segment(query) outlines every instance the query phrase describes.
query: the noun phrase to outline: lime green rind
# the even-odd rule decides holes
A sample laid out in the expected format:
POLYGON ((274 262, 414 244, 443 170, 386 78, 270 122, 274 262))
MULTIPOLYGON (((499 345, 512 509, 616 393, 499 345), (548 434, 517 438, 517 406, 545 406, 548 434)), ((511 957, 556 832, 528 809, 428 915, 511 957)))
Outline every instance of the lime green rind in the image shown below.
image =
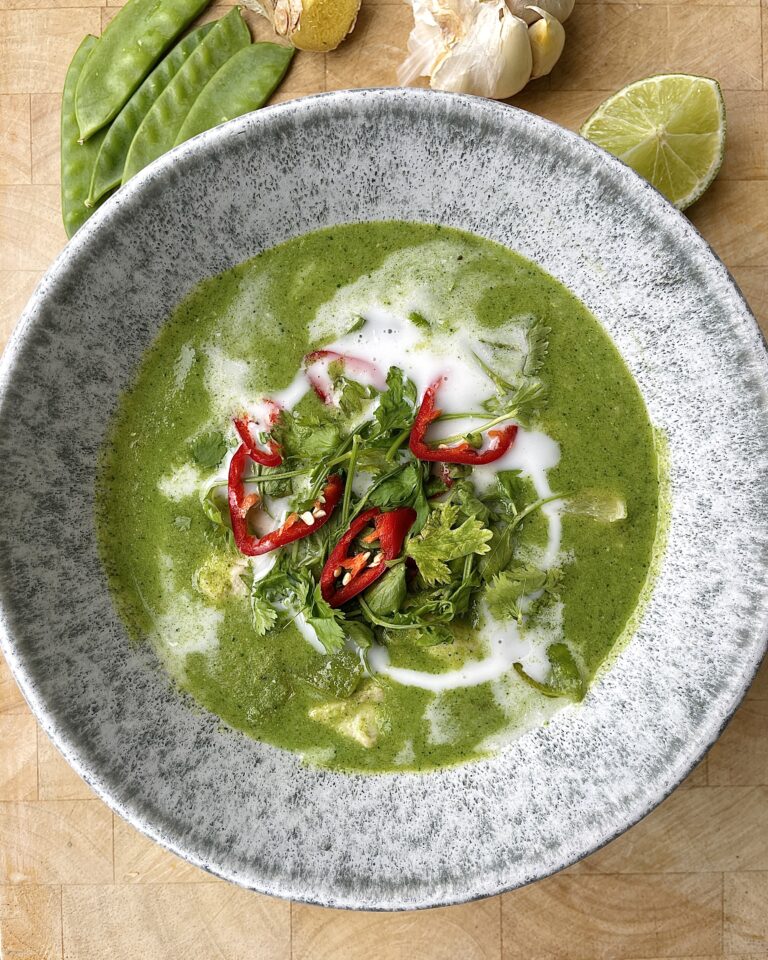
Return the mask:
POLYGON ((699 199, 715 178, 723 162, 726 128, 725 108, 719 85, 715 79, 682 74, 669 74, 650 77, 629 85, 610 97, 598 107, 581 127, 580 134, 616 156, 645 178, 680 210, 685 209, 699 199))

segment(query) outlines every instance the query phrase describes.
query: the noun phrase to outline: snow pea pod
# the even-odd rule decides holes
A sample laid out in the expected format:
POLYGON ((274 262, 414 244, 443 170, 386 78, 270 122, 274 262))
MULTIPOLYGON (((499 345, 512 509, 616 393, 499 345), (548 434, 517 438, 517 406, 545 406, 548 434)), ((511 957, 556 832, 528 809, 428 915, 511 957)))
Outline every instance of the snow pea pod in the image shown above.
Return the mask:
POLYGON ((294 48, 271 43, 255 43, 239 51, 224 64, 205 87, 195 101, 187 116, 176 140, 177 145, 214 126, 259 108, 264 105, 285 75, 294 53, 294 48))
POLYGON ((157 99, 144 118, 134 138, 127 155, 122 181, 124 183, 155 159, 171 149, 196 98, 222 65, 239 50, 250 43, 250 35, 239 9, 235 8, 219 21, 193 52, 157 99))
POLYGON ((79 131, 75 111, 75 95, 77 84, 85 63, 101 42, 95 37, 89 35, 82 41, 71 62, 66 75, 63 92, 61 112, 61 203, 62 215, 67 236, 71 237, 92 212, 85 204, 93 167, 104 135, 100 134, 85 143, 78 143, 79 131))
POLYGON ((143 82, 123 108, 108 129, 98 153, 91 178, 89 194, 86 203, 91 206, 106 193, 120 185, 128 151, 138 128, 155 101, 201 41, 216 25, 212 22, 199 27, 178 43, 143 82))
POLYGON ((183 31, 205 8, 210 0, 130 0, 106 27, 94 56, 89 58, 81 74, 76 91, 76 113, 81 139, 87 139, 114 118, 163 53, 183 31))

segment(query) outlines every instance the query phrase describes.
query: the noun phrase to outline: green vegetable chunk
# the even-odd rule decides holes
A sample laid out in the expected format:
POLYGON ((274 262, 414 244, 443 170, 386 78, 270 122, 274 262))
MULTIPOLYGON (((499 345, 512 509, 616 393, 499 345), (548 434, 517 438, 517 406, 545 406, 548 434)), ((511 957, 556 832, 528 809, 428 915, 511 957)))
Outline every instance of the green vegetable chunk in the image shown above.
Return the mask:
POLYGON ((128 152, 122 178, 123 184, 150 163, 172 148, 195 101, 206 85, 229 58, 250 43, 250 35, 239 9, 235 8, 217 23, 207 36, 203 39, 168 84, 147 113, 138 129, 128 152))
POLYGON ((157 66, 130 98, 108 129, 98 152, 91 179, 87 204, 91 206, 104 195, 120 185, 129 148, 142 121, 157 99, 202 40, 214 27, 216 23, 207 23, 192 32, 180 41, 157 66))
POLYGON ((256 43, 241 50, 222 66, 199 95, 187 116, 176 140, 177 145, 212 127, 262 107, 278 86, 286 72, 294 54, 293 48, 271 43, 256 43))
POLYGON ((76 231, 88 218, 92 211, 85 205, 92 169, 104 135, 100 134, 85 143, 78 143, 79 133, 75 112, 75 92, 85 64, 101 41, 89 34, 80 44, 67 71, 63 93, 61 113, 61 202, 63 220, 67 236, 71 238, 76 231))
POLYGON ((202 11, 210 0, 130 0, 106 27, 94 56, 89 58, 80 76, 76 91, 76 114, 81 138, 86 140, 113 119, 167 48, 202 11))

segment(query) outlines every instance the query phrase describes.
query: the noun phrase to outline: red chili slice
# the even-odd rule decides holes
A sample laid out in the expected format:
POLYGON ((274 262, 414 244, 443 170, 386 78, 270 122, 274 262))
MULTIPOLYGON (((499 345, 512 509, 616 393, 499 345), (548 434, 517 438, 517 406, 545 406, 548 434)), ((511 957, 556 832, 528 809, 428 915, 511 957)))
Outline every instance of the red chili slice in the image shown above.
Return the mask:
POLYGON ((261 537, 249 533, 247 518, 249 510, 257 503, 259 498, 252 494, 245 495, 243 475, 249 459, 254 459, 252 452, 244 442, 236 451, 231 460, 228 479, 228 499, 231 523, 236 545, 239 551, 248 557, 262 555, 313 533, 327 522, 343 494, 343 482, 338 475, 330 475, 323 491, 323 499, 316 500, 313 514, 316 520, 309 525, 296 514, 289 515, 281 526, 261 537))
MULTIPOLYGON (((320 583, 322 596, 331 607, 340 607, 359 594, 385 573, 386 561, 394 559, 400 554, 405 537, 417 517, 414 509, 406 507, 382 513, 378 506, 361 513, 352 523, 331 552, 322 571, 320 583), (365 566, 364 554, 349 555, 350 547, 361 532, 371 523, 378 538, 381 560, 373 565, 365 566), (352 574, 348 584, 337 586, 337 569, 352 574)), ((371 542, 367 536, 364 542, 371 542)))
MULTIPOLYGON (((253 422, 246 414, 233 420, 237 432, 251 459, 262 466, 273 467, 280 466, 283 462, 281 451, 279 446, 275 440, 269 438, 266 445, 268 449, 262 450, 257 446, 250 429, 253 422)), ((280 412, 280 408, 270 400, 269 402, 276 412, 270 411, 270 424, 274 423, 280 412)))
POLYGON ((327 369, 331 362, 340 361, 350 372, 369 377, 372 383, 377 389, 382 390, 386 389, 386 380, 377 366, 373 363, 364 359, 330 350, 318 350, 307 354, 304 358, 305 371, 310 384, 320 399, 326 404, 330 405, 333 401, 333 388, 327 369), (311 368, 322 362, 325 366, 320 370, 311 368))
POLYGON ((517 425, 510 425, 498 430, 489 430, 488 435, 492 440, 485 450, 476 450, 468 442, 463 441, 453 446, 433 447, 426 444, 425 437, 431 424, 443 413, 435 404, 436 393, 445 378, 441 376, 430 385, 425 392, 410 435, 409 446, 412 453, 420 460, 434 462, 466 464, 475 466, 491 463, 503 456, 514 442, 518 429, 517 425))

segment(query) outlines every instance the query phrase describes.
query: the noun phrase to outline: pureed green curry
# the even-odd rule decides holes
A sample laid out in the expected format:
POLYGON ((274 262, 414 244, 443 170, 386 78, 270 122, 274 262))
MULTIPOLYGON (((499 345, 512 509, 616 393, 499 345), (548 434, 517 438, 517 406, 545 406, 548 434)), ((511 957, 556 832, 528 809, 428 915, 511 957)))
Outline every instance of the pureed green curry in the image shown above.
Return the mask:
POLYGON ((648 583, 657 526, 659 490, 654 435, 639 391, 612 343, 589 312, 564 287, 528 261, 489 241, 438 226, 389 222, 336 227, 288 242, 198 286, 164 326, 122 401, 104 458, 97 500, 102 553, 120 611, 135 638, 149 638, 181 689, 232 726, 324 766, 372 771, 428 769, 487 755, 561 706, 579 701, 598 669, 626 633, 648 583))

